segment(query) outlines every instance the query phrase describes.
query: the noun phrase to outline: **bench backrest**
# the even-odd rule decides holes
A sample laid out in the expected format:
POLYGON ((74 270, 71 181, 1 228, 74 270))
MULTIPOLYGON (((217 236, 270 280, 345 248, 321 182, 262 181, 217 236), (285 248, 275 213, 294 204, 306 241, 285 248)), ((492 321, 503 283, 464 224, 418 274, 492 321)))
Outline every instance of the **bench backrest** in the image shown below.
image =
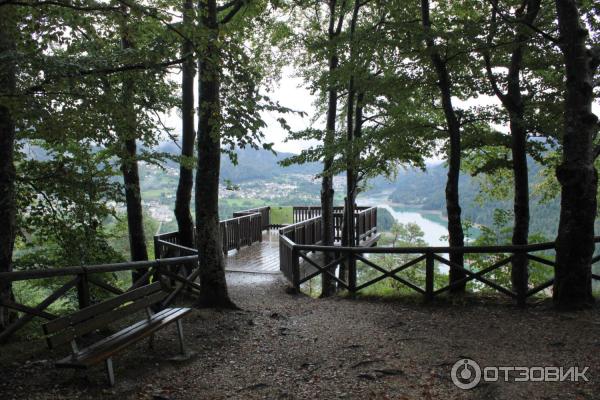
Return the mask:
POLYGON ((103 327, 114 321, 124 318, 140 310, 145 309, 162 300, 169 294, 163 290, 159 281, 133 290, 85 308, 66 316, 52 320, 42 326, 46 336, 46 340, 49 348, 53 348, 60 345, 70 342, 81 336, 103 327))

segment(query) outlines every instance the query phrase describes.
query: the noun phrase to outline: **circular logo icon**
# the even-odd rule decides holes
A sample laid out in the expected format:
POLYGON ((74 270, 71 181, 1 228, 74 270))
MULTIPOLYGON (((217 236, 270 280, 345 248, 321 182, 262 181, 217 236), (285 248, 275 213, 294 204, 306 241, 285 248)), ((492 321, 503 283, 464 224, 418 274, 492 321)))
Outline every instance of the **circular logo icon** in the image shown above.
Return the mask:
POLYGON ((474 388, 481 380, 481 368, 474 360, 468 359, 461 359, 454 364, 451 371, 451 377, 453 382, 458 388, 466 390, 474 388))

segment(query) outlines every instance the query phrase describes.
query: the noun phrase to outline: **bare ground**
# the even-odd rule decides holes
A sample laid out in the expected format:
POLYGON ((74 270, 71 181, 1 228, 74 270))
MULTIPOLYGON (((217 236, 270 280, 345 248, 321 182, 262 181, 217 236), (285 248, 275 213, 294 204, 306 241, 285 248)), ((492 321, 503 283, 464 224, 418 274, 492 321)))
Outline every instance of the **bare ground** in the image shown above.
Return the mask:
POLYGON ((231 296, 243 311, 194 310, 183 322, 187 345, 196 354, 185 361, 168 360, 177 352, 175 326, 161 330, 155 341, 155 350, 148 350, 147 343, 141 343, 118 356, 114 360, 117 383, 113 389, 107 386, 102 365, 86 372, 53 369, 51 361, 66 354, 67 350, 48 352, 41 341, 16 342, 0 348, 0 399, 69 399, 73 398, 142 399, 314 399, 358 398, 365 399, 600 399, 600 308, 572 313, 559 313, 542 304, 521 310, 507 304, 468 301, 452 304, 445 302, 427 305, 412 301, 385 301, 337 298, 322 300, 286 293, 284 280, 274 275, 228 274, 231 296), (589 382, 571 383, 483 383, 468 391, 455 388, 450 377, 450 371, 455 361, 467 357, 484 366, 589 366, 589 382))

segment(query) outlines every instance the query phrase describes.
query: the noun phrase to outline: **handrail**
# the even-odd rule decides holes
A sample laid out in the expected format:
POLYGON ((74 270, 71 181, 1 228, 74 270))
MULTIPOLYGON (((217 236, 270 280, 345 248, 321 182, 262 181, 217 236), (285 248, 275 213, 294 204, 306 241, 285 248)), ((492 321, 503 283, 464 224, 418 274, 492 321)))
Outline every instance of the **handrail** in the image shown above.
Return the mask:
MULTIPOLYGON (((399 254, 407 254, 424 253, 428 252, 433 253, 494 253, 520 252, 533 251, 550 250, 555 248, 555 242, 543 242, 545 243, 522 245, 506 245, 484 246, 445 247, 443 246, 421 247, 377 247, 365 249, 364 247, 359 247, 335 246, 335 250, 353 253, 376 253, 399 254)), ((299 250, 316 251, 330 251, 332 246, 310 245, 298 244, 294 243, 294 247, 299 250)), ((600 242, 600 237, 597 237, 595 242, 600 242)))
POLYGON ((119 263, 102 264, 85 266, 74 266, 58 268, 5 272, 0 272, 0 280, 7 282, 11 282, 35 279, 41 279, 73 275, 113 272, 143 269, 155 267, 167 266, 181 264, 196 261, 199 256, 193 255, 191 256, 175 257, 171 258, 147 261, 142 261, 119 263))

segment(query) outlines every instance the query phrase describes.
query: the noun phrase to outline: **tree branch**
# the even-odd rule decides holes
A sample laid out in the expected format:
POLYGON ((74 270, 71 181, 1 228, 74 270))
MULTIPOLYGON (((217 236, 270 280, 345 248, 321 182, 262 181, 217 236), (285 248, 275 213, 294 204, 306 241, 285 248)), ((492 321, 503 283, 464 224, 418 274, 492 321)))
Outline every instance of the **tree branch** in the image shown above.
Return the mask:
POLYGON ((81 70, 50 77, 46 78, 42 83, 31 87, 25 93, 31 93, 41 91, 43 91, 43 86, 51 83, 59 79, 77 77, 81 77, 91 75, 107 75, 115 73, 138 70, 144 70, 165 68, 171 66, 183 63, 191 53, 190 54, 186 54, 180 58, 159 63, 155 63, 139 62, 141 63, 123 65, 118 67, 81 70))
POLYGON ((231 1, 230 6, 232 6, 231 10, 223 17, 219 23, 220 24, 225 24, 235 17, 235 16, 242 8, 242 7, 246 2, 246 0, 238 0, 233 2, 232 3, 231 1))
POLYGON ((170 30, 183 39, 192 44, 194 48, 196 47, 191 39, 177 28, 174 24, 172 24, 159 16, 155 8, 149 8, 145 7, 138 4, 132 4, 127 1, 123 0, 116 0, 121 4, 132 9, 139 11, 145 15, 151 18, 155 19, 164 25, 170 30))
POLYGON ((539 34, 546 39, 553 43, 558 45, 561 41, 559 39, 544 31, 534 25, 525 19, 514 19, 509 17, 502 12, 499 8, 496 0, 487 0, 492 6, 497 13, 505 22, 522 24, 533 30, 535 32, 539 34))
POLYGON ((488 49, 483 52, 483 56, 486 70, 486 74, 491 85, 492 89, 497 97, 504 103, 505 97, 506 99, 506 94, 501 91, 498 85, 496 77, 493 72, 492 68, 491 57, 489 52, 489 46, 492 44, 494 37, 496 33, 497 25, 497 21, 496 17, 497 13, 496 8, 492 8, 492 15, 490 23, 490 29, 486 39, 486 44, 488 45, 488 49))
POLYGON ((108 6, 93 2, 87 2, 92 4, 91 6, 87 6, 74 3, 72 1, 50 0, 28 1, 24 0, 20 1, 12 0, 0 0, 0 6, 11 5, 30 7, 47 6, 57 6, 85 12, 96 12, 100 11, 115 12, 120 12, 120 7, 108 6))

